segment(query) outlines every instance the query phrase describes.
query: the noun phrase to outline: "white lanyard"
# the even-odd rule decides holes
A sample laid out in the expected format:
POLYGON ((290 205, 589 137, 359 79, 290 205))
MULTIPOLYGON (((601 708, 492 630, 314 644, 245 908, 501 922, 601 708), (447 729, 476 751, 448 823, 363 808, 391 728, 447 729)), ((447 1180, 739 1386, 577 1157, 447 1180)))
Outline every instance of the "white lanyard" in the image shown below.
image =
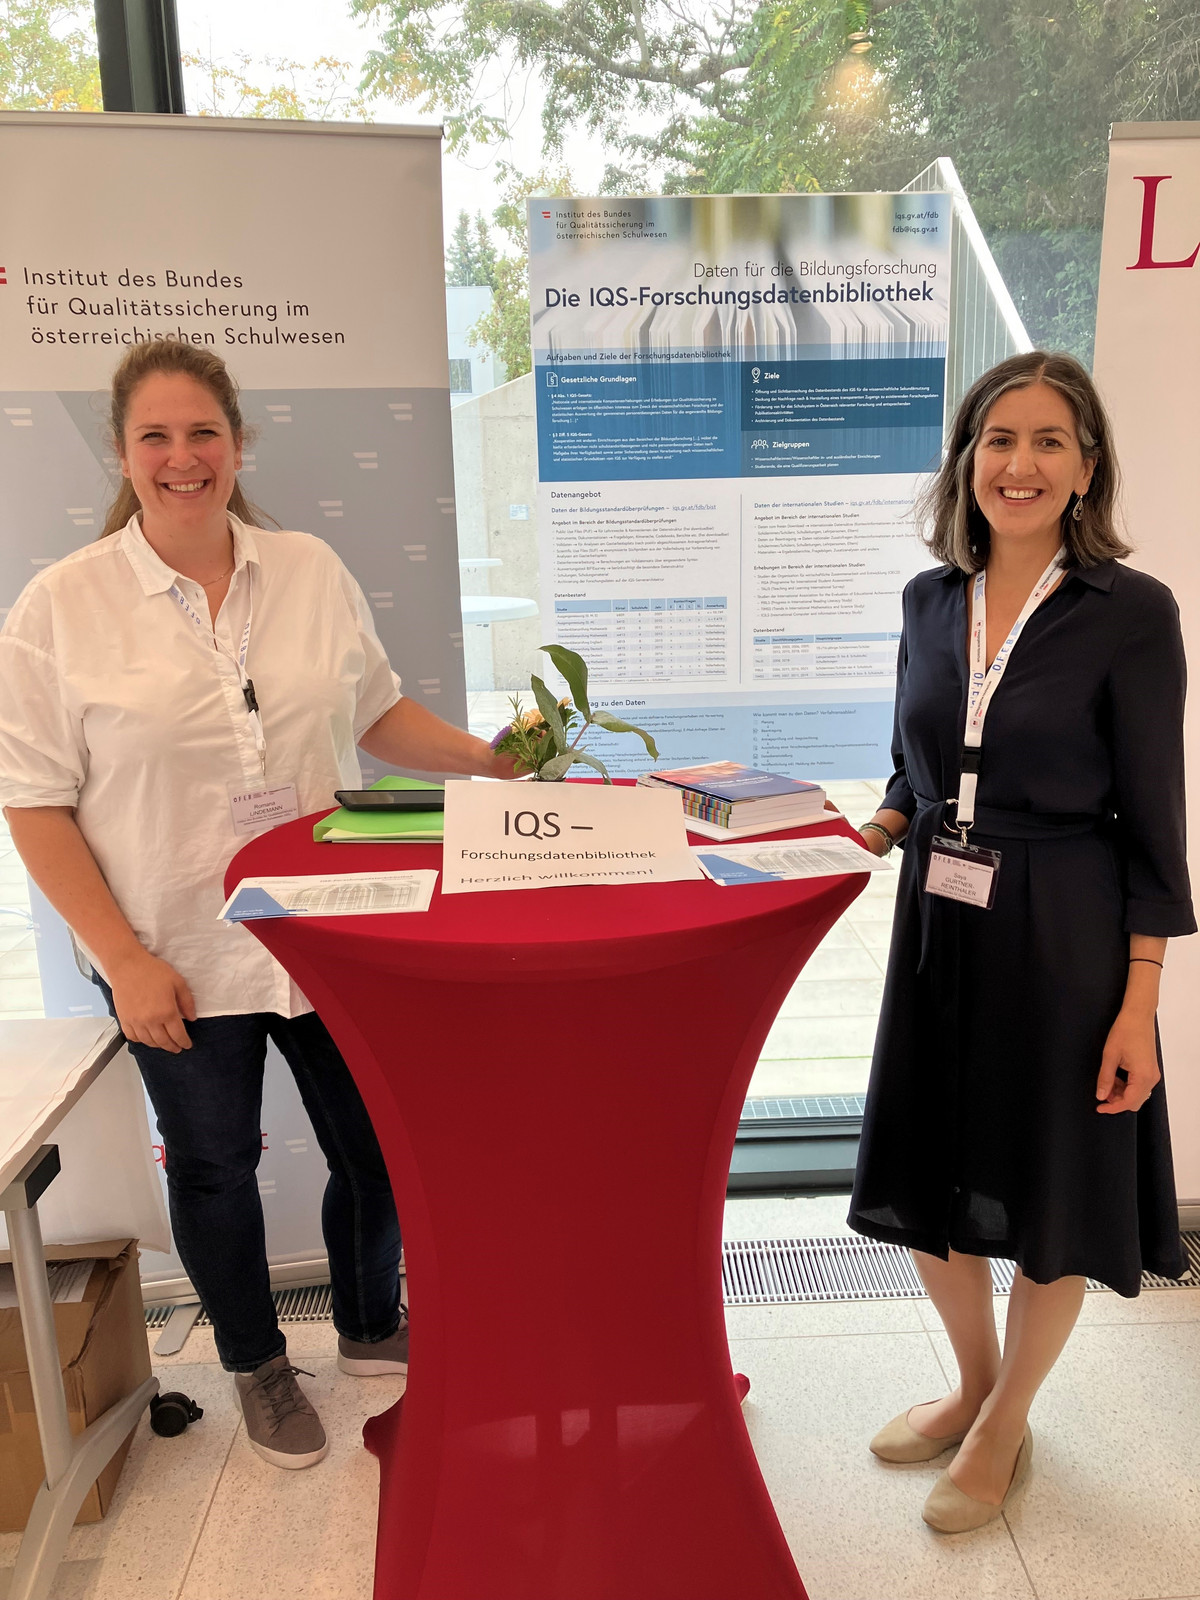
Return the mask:
POLYGON ((970 672, 959 791, 957 799, 956 822, 965 844, 967 829, 973 826, 984 722, 991 700, 1004 674, 1014 646, 1025 626, 1057 579, 1067 560, 1065 548, 1060 548, 1038 581, 991 665, 987 668, 986 571, 982 570, 976 575, 973 588, 972 625, 969 653, 970 672))
POLYGON ((215 651, 227 657, 237 669, 240 686, 246 705, 255 746, 264 781, 266 777, 266 746, 265 735, 253 683, 245 669, 253 622, 253 586, 251 570, 246 566, 250 600, 249 613, 236 657, 224 648, 210 623, 206 622, 184 595, 177 584, 173 584, 169 592, 198 628, 206 643, 211 643, 215 651))

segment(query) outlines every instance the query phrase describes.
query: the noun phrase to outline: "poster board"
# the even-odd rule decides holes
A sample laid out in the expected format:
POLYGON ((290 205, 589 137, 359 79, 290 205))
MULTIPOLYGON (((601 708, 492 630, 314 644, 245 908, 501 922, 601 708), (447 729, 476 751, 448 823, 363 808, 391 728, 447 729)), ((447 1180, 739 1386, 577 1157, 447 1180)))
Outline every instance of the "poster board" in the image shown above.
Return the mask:
MULTIPOLYGON (((1186 651, 1194 670, 1185 723, 1189 837, 1200 838, 1200 713, 1194 669, 1200 658, 1200 527, 1195 486, 1195 435, 1200 406, 1200 123, 1115 124, 1111 133, 1096 338, 1095 375, 1113 422, 1128 534, 1136 549, 1131 561, 1169 585, 1179 603, 1186 651)), ((1200 1076, 1197 1072, 1195 1040, 1200 1029, 1200 941, 1194 937, 1169 942, 1159 1011, 1179 1199, 1200 1216, 1200 1076)), ((1193 895, 1200 894, 1194 870, 1193 895)))
MULTIPOLYGON (((913 493, 941 454, 949 318, 950 195, 898 194, 530 200, 531 306, 538 445, 542 610, 556 641, 580 651, 589 662, 594 700, 653 732, 667 766, 726 758, 813 780, 878 778, 888 773, 901 591, 929 558, 911 528, 913 493)), ((615 774, 635 773, 645 761, 615 740, 596 746, 615 774)))
MULTIPOLYGON (((103 423, 110 373, 131 342, 183 338, 221 353, 241 386, 243 413, 258 436, 247 447, 241 480, 249 498, 284 527, 313 533, 333 544, 368 595, 376 628, 406 691, 451 721, 466 725, 450 426, 440 182, 440 129, 114 114, 0 113, 0 476, 0 610, 9 607, 34 572, 98 536, 118 472, 103 423)), ((327 1172, 287 1070, 273 1049, 268 1061, 260 1177, 272 1263, 312 1282, 323 1256, 318 1210, 327 1172)), ((103 1010, 98 992, 77 973, 62 923, 33 893, 46 1014, 71 1015, 103 1010)), ((142 1275, 167 1281, 182 1274, 177 1260, 147 1256, 142 1275)), ((365 761, 365 781, 382 774, 365 761)))

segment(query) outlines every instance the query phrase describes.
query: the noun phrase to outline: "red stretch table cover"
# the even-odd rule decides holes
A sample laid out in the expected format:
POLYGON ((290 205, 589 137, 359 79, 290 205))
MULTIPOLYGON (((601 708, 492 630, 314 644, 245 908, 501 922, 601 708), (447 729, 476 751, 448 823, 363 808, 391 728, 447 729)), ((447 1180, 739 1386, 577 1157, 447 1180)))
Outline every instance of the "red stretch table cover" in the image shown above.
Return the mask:
MULTIPOLYGON (((408 1394, 363 1431, 381 1469, 375 1600, 803 1600, 804 1590, 758 1470, 733 1385, 723 1317, 720 1262, 723 1204, 739 1112, 765 1036, 803 962, 867 881, 860 875, 735 888, 704 882, 435 896, 428 914, 263 921, 249 925, 309 997, 347 1058, 380 1137, 402 1220, 413 1321, 408 1394)), ((309 817, 252 840, 229 865, 227 893, 242 877, 440 866, 441 845, 313 845, 309 817)))

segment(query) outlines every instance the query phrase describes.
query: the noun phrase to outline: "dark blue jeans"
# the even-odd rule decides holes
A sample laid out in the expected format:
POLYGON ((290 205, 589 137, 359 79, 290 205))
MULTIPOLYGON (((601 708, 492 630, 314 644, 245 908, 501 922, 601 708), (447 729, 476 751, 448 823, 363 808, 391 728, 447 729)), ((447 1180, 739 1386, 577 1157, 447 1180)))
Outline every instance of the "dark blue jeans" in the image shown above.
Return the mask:
MULTIPOLYGON (((391 1188, 378 1142, 352 1076, 324 1025, 314 1013, 290 1019, 271 1013, 205 1017, 187 1025, 193 1048, 176 1054, 141 1044, 130 1045, 155 1111, 164 1149, 170 1214, 177 1251, 214 1328, 217 1351, 226 1370, 248 1372, 286 1350, 270 1291, 262 1207, 256 1177, 261 1150, 261 1100, 267 1040, 273 1041, 289 1065, 330 1172, 322 1207, 322 1227, 329 1259, 334 1324, 338 1332, 354 1340, 377 1343, 398 1328, 400 1233, 391 1188)), ((111 990, 97 976, 96 980, 112 1010, 111 990)))

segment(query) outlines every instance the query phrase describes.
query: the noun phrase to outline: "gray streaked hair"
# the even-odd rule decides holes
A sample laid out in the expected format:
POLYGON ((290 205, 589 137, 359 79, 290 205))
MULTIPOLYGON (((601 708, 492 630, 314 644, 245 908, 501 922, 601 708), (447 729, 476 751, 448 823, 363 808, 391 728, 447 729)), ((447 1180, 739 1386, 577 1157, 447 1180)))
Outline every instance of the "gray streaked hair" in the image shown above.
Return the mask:
POLYGON ((1004 393, 1041 383, 1058 391, 1071 408, 1082 455, 1095 463, 1079 519, 1071 516, 1078 499, 1073 495, 1062 519, 1062 537, 1072 564, 1086 569, 1133 552, 1114 525, 1119 473, 1111 442, 1111 425, 1088 371, 1070 354, 1033 351, 1008 358, 981 375, 963 397, 950 428, 942 465, 918 501, 917 514, 926 545, 940 561, 972 574, 985 566, 990 546, 990 527, 975 501, 972 484, 975 450, 992 408, 1004 393))

